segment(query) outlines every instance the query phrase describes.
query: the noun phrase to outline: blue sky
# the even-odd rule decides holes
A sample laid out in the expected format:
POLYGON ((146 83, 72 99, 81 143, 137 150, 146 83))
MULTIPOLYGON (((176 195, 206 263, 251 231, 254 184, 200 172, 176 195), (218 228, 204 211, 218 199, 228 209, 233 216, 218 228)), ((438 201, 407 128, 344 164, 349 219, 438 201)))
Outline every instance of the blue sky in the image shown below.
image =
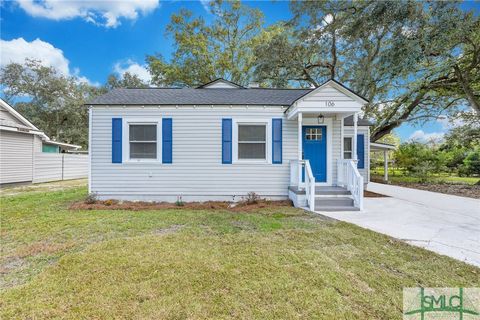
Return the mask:
MULTIPOLYGON (((114 73, 120 74, 126 71, 137 73, 140 77, 149 78, 145 68, 145 55, 159 53, 168 58, 172 50, 172 40, 165 36, 165 28, 172 14, 183 8, 187 8, 208 20, 212 18, 205 8, 205 1, 173 1, 143 0, 95 2, 88 4, 77 1, 66 2, 50 0, 27 0, 20 4, 14 1, 2 2, 1 9, 1 61, 2 65, 14 60, 23 59, 28 56, 44 60, 65 74, 76 75, 93 84, 101 84, 105 82, 108 75, 114 73)), ((404 141, 414 134, 420 138, 441 136, 449 127, 444 122, 434 121, 422 126, 404 125, 396 131, 404 141)), ((287 1, 251 1, 248 5, 259 8, 264 12, 266 25, 291 17, 287 1)), ((461 4, 464 9, 479 12, 479 4, 472 1, 461 4)))

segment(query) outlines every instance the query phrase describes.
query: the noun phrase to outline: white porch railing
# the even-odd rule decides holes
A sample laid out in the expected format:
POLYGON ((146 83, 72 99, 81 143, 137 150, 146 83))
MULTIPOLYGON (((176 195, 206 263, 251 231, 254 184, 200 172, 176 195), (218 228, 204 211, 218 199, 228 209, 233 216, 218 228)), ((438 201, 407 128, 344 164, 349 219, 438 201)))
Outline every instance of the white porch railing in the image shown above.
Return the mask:
POLYGON ((307 204, 310 210, 314 212, 315 206, 315 179, 312 172, 310 164, 308 160, 290 160, 290 186, 296 186, 300 189, 301 185, 305 185, 305 189, 307 204), (302 176, 304 176, 304 182, 302 182, 302 176))
POLYGON ((360 208, 358 209, 363 210, 364 188, 363 177, 359 172, 357 168, 355 160, 340 159, 337 163, 338 185, 346 188, 350 191, 353 197, 355 207, 360 208))

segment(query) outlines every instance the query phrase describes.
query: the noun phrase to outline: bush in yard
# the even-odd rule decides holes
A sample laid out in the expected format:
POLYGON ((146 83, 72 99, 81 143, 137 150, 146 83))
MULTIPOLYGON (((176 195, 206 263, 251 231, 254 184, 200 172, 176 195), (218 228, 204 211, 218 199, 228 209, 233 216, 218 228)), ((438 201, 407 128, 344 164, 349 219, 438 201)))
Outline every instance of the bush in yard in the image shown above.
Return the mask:
POLYGON ((97 197, 97 193, 93 192, 91 193, 89 193, 85 199, 85 203, 88 204, 94 204, 96 203, 98 199, 97 197))
POLYGON ((420 182, 423 183, 427 182, 431 174, 434 170, 435 168, 434 163, 433 163, 429 161, 423 161, 414 166, 411 170, 413 176, 419 179, 420 182))
POLYGON ((183 201, 181 196, 178 196, 176 202, 175 201, 176 206, 184 206, 185 202, 184 204, 184 201, 183 201))
POLYGON ((480 175, 480 148, 476 148, 476 149, 470 152, 466 157, 463 162, 466 175, 480 175))
POLYGON ((245 198, 245 203, 248 204, 257 204, 260 199, 260 197, 254 192, 249 192, 245 198))

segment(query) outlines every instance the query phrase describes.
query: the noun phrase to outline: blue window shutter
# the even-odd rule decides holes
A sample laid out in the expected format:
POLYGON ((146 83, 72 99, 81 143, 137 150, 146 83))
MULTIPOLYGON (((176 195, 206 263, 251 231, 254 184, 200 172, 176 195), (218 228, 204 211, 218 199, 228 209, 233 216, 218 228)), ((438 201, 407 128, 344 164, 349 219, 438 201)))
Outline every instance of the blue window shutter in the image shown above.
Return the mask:
POLYGON ((282 119, 272 119, 272 163, 275 164, 281 164, 282 162, 282 119))
POLYGON ((232 162, 232 119, 222 119, 222 163, 225 164, 231 164, 232 162))
POLYGON ((112 163, 122 163, 122 118, 112 118, 112 163))
POLYGON ((170 118, 166 118, 162 119, 162 163, 172 163, 172 119, 170 118))
POLYGON ((357 167, 360 169, 364 169, 365 167, 365 161, 364 142, 364 135, 362 134, 358 134, 357 137, 357 152, 358 162, 357 167))

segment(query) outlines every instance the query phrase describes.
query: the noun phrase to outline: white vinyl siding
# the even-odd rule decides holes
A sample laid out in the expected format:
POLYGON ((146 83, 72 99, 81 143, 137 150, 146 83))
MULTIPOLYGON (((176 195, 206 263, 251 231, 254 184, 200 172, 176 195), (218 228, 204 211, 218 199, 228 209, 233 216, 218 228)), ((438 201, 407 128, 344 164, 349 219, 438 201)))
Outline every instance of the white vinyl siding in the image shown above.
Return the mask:
MULTIPOLYGON (((94 106, 92 110, 92 135, 91 192, 97 192, 100 198, 175 201, 179 195, 184 201, 217 200, 237 200, 253 191, 262 197, 275 198, 287 198, 288 194, 290 160, 296 160, 298 156, 297 141, 297 120, 287 120, 282 107, 247 106, 243 107, 217 106, 194 106, 149 107, 145 106, 111 107, 94 106), (172 118, 174 123, 173 130, 173 163, 166 166, 159 162, 135 162, 125 161, 119 165, 111 162, 112 118, 123 118, 123 120, 172 118), (225 117, 233 120, 233 132, 237 123, 264 122, 268 119, 266 143, 268 161, 235 161, 231 164, 222 164, 222 121, 225 117), (283 118, 282 138, 283 160, 282 164, 271 165, 271 118, 283 118)), ((332 184, 337 182, 337 160, 342 158, 341 120, 332 118, 332 184)), ((368 142, 368 127, 359 127, 359 133, 367 133, 365 141, 368 142)), ((369 155, 365 146, 365 156, 369 155)), ((346 126, 347 131, 354 129, 346 126)), ((367 170, 360 170, 364 175, 367 170)))
POLYGON ((200 200, 204 197, 215 196, 219 199, 236 200, 252 191, 264 197, 277 197, 284 198, 288 197, 289 171, 289 160, 297 158, 296 121, 285 121, 283 107, 274 107, 252 106, 241 108, 227 106, 203 107, 178 107, 146 108, 130 106, 126 108, 118 107, 92 107, 93 122, 92 131, 92 191, 105 198, 163 199, 159 196, 170 196, 169 200, 183 195, 185 201, 192 199, 200 200), (111 164, 111 117, 122 117, 122 119, 147 118, 172 118, 174 123, 173 130, 173 163, 167 166, 153 162, 125 162, 121 164, 111 164), (261 119, 284 118, 283 127, 283 164, 272 165, 267 162, 222 164, 222 118, 241 119, 261 119))
POLYGON ((8 110, 1 106, 0 107, 0 121, 5 121, 11 124, 14 124, 19 125, 23 127, 27 126, 16 117, 11 114, 8 110))
POLYGON ((32 181, 33 171, 33 135, 29 134, 5 131, 3 129, 0 133, 0 184, 26 182, 32 181))

